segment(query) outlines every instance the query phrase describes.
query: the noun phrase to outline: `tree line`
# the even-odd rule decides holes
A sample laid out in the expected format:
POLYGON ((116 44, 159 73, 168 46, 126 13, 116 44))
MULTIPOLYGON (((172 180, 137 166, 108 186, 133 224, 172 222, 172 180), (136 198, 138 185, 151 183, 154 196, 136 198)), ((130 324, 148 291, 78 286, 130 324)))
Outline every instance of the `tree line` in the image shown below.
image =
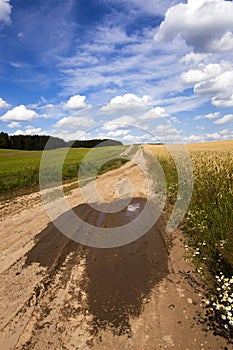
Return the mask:
POLYGON ((0 149, 5 149, 28 150, 42 150, 46 147, 46 149, 53 149, 69 147, 76 148, 92 148, 102 144, 103 142, 103 146, 109 146, 122 145, 122 142, 114 140, 108 139, 79 140, 69 141, 67 142, 60 138, 56 137, 49 136, 43 135, 15 135, 11 136, 4 132, 0 132, 0 149), (49 140, 47 147, 46 145, 49 140))

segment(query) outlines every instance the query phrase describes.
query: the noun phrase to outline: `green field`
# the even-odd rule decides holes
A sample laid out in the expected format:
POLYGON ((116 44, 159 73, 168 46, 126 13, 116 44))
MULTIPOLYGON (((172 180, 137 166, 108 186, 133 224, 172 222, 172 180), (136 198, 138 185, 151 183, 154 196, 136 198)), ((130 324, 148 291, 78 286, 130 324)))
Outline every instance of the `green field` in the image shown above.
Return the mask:
MULTIPOLYGON (((15 195, 27 191, 37 190, 39 182, 39 173, 41 157, 44 151, 30 151, 4 150, 0 149, 0 194, 3 199, 8 195, 15 195)), ((90 176, 89 174, 93 172, 93 167, 97 167, 104 161, 108 161, 98 170, 99 174, 120 166, 127 161, 116 157, 125 150, 126 146, 111 146, 92 149, 90 155, 85 159, 86 177, 90 176)), ((66 182, 77 180, 79 167, 80 163, 90 150, 85 148, 73 148, 69 150, 64 162, 62 174, 63 181, 66 182)), ((56 164, 62 157, 64 153, 65 149, 56 149, 58 150, 46 151, 50 161, 46 170, 48 174, 48 182, 54 180, 54 175, 56 171, 56 164)))

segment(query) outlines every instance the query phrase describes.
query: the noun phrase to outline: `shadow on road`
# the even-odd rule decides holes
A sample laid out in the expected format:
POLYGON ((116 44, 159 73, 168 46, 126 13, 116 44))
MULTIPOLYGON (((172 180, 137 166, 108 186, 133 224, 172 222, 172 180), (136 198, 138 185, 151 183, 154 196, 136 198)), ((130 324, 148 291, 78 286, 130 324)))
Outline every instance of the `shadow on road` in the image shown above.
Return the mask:
MULTIPOLYGON (((92 332, 97 333, 102 329, 110 328, 114 334, 118 335, 127 334, 130 336, 130 317, 138 317, 142 313, 144 305, 149 298, 152 290, 155 286, 168 272, 168 253, 162 235, 165 229, 165 222, 161 217, 156 224, 144 235, 132 243, 116 248, 92 248, 83 246, 67 238, 51 223, 41 232, 36 237, 35 245, 26 255, 25 268, 34 262, 36 262, 49 269, 54 265, 55 261, 59 261, 57 268, 61 274, 67 274, 65 279, 67 283, 70 277, 72 268, 79 264, 80 256, 84 257, 86 261, 84 276, 80 284, 87 297, 87 301, 85 308, 82 312, 88 312, 92 317, 91 325, 92 332), (60 267, 65 261, 66 255, 72 253, 76 258, 72 260, 72 265, 67 270, 63 267, 61 272, 60 267)), ((72 209, 79 217, 93 225, 100 224, 104 227, 109 227, 112 222, 113 227, 128 222, 134 218, 124 210, 118 213, 103 215, 86 204, 82 204, 72 209)), ((131 205, 136 206, 136 203, 140 203, 140 207, 143 208, 145 199, 140 198, 132 199, 131 205)), ((66 212, 58 220, 67 220, 66 212)), ((73 297, 77 297, 74 292, 73 297)), ((75 313, 71 316, 75 317, 75 313)))

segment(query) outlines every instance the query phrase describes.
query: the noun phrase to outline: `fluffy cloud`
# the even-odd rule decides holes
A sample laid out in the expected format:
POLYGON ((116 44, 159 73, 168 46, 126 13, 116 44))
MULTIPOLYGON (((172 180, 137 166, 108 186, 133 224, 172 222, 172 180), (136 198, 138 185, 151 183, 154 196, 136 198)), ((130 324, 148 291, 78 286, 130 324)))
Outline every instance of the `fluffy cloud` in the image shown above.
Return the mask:
POLYGON ((11 105, 9 104, 4 100, 0 97, 0 109, 1 109, 7 108, 11 105))
POLYGON ((187 72, 183 73, 181 76, 182 83, 187 86, 191 86, 197 83, 214 78, 216 77, 223 72, 223 68, 222 65, 218 64, 209 64, 205 65, 200 63, 197 69, 192 69, 187 72))
POLYGON ((64 106, 64 109, 75 110, 76 110, 88 107, 88 106, 85 101, 87 96, 75 95, 71 97, 70 98, 64 106))
POLYGON ((5 121, 20 121, 25 122, 30 121, 38 116, 38 115, 35 111, 28 109, 23 105, 20 105, 8 111, 1 117, 0 116, 0 120, 5 121))
POLYGON ((210 119, 214 119, 219 117, 220 113, 221 112, 213 112, 215 113, 210 113, 206 115, 205 114, 205 118, 210 119))
POLYGON ((16 128, 17 126, 17 128, 21 126, 22 125, 18 122, 12 122, 6 126, 10 127, 8 128, 16 128))
POLYGON ((108 130, 110 131, 120 129, 126 127, 124 126, 128 127, 130 123, 130 125, 134 125, 135 123, 135 119, 133 117, 127 116, 121 116, 123 117, 115 118, 115 119, 104 123, 103 128, 104 130, 108 130))
POLYGON ((206 59, 207 55, 205 54, 191 52, 187 54, 180 59, 181 64, 182 63, 187 63, 185 64, 192 63, 197 64, 206 59))
POLYGON ((162 107, 155 107, 144 114, 137 119, 139 119, 143 120, 156 119, 167 117, 170 115, 164 111, 166 110, 162 107))
POLYGON ((217 124, 222 124, 227 123, 233 121, 233 114, 227 114, 225 115, 221 118, 215 121, 214 123, 217 124))
POLYGON ((212 96, 212 104, 219 107, 233 107, 233 96, 232 92, 233 84, 233 69, 220 74, 214 78, 206 80, 195 85, 194 90, 194 92, 200 95, 208 94, 208 95, 212 96))
POLYGON ((168 124, 165 125, 161 124, 163 125, 158 125, 154 130, 154 132, 155 134, 160 136, 164 136, 168 134, 172 134, 174 135, 178 134, 178 131, 170 125, 168 124))
POLYGON ((233 94, 231 94, 230 96, 229 91, 225 91, 224 93, 220 94, 217 96, 212 98, 212 104, 216 106, 217 107, 233 107, 233 94))
POLYGON ((129 132, 129 130, 122 130, 118 129, 120 130, 111 131, 107 133, 107 137, 113 138, 117 137, 121 137, 127 135, 129 132))
POLYGON ((36 128, 32 126, 30 126, 30 125, 26 127, 24 131, 19 129, 12 134, 13 135, 34 135, 38 134, 37 135, 42 133, 42 129, 40 128, 36 128))
POLYGON ((142 135, 127 135, 123 137, 123 140, 127 142, 134 143, 134 144, 137 143, 145 143, 152 142, 154 141, 155 143, 156 139, 154 137, 149 134, 144 134, 142 135))
POLYGON ((8 23, 10 22, 11 7, 10 2, 9 0, 0 0, 0 21, 2 21, 8 23))
POLYGON ((129 93, 122 96, 117 96, 112 99, 111 99, 110 103, 105 106, 101 107, 101 111, 104 111, 112 113, 119 111, 128 110, 134 110, 138 108, 143 108, 149 106, 153 104, 153 101, 151 97, 147 95, 145 95, 141 98, 137 96, 134 94, 129 94, 129 93))
POLYGON ((194 117, 194 120, 207 119, 214 119, 219 117, 220 116, 220 112, 212 112, 214 113, 210 113, 206 115, 199 115, 194 117))
POLYGON ((229 62, 222 61, 221 63, 203 65, 205 64, 199 64, 198 69, 192 69, 185 73, 181 74, 181 79, 184 86, 194 86, 194 92, 198 95, 208 95, 212 100, 212 104, 218 107, 233 107, 233 96, 232 92, 233 86, 233 65, 229 62))
POLYGON ((69 117, 65 117, 59 120, 54 126, 57 128, 72 130, 77 129, 83 129, 91 127, 94 123, 94 119, 92 118, 71 116, 69 117))
POLYGON ((232 33, 233 29, 233 2, 222 0, 188 0, 188 3, 180 3, 168 9, 166 13, 165 18, 155 36, 155 42, 173 40, 178 34, 185 40, 188 45, 193 47, 196 52, 215 52, 231 50, 233 49, 233 37, 232 33))

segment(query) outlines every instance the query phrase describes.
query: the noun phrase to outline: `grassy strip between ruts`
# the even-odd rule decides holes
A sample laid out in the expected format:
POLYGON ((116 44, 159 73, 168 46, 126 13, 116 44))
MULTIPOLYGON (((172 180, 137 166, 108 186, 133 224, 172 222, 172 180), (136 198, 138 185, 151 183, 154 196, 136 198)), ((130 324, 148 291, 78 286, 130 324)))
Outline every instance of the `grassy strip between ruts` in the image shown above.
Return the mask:
MULTIPOLYGON (((202 274, 210 289, 210 299, 206 301, 215 318, 225 331, 226 335, 232 337, 233 322, 233 213, 233 141, 228 141, 224 142, 216 142, 187 145, 193 167, 194 185, 191 202, 187 213, 181 226, 186 235, 187 243, 186 247, 196 264, 198 273, 202 274)), ((169 215, 172 206, 176 201, 178 189, 178 178, 176 168, 174 162, 165 146, 146 146, 157 158, 162 166, 166 177, 167 189, 167 198, 166 209, 169 215)))
MULTIPOLYGON (((43 151, 29 151, 7 150, 0 150, 0 200, 3 200, 16 197, 20 195, 30 193, 39 190, 39 179, 40 163, 43 151)), ((126 148, 126 146, 110 146, 108 147, 98 147, 94 149, 79 148, 77 149, 73 148, 69 150, 65 158, 62 173, 62 177, 63 183, 68 183, 78 179, 78 173, 81 162, 84 162, 84 171, 83 176, 89 177, 95 167, 98 171, 98 175, 100 175, 107 171, 115 169, 127 162, 127 159, 122 158, 120 155, 126 148)), ((46 151, 44 152, 49 152, 49 163, 46 169, 48 176, 48 183, 54 179, 54 174, 56 177, 56 166, 61 158, 62 158, 65 151, 64 149, 56 149, 58 150, 46 151)))

